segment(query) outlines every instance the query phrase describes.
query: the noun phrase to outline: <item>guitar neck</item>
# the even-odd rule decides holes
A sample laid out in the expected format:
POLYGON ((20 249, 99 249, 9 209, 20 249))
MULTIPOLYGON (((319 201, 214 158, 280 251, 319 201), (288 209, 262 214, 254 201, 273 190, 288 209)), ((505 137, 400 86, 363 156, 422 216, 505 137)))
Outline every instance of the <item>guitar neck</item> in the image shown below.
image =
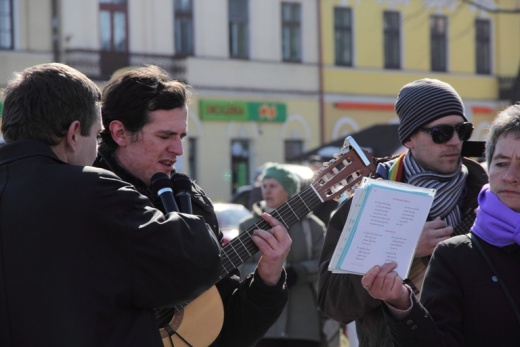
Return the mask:
POLYGON ((462 235, 468 233, 473 225, 474 222, 476 218, 476 214, 473 210, 455 227, 453 232, 450 236, 462 235))
MULTIPOLYGON (((259 250, 252 240, 252 234, 255 229, 269 229, 272 227, 265 220, 261 219, 238 236, 230 241, 227 245, 223 247, 223 258, 220 271, 219 280, 225 277, 233 270, 246 261, 259 250)), ((285 225, 287 229, 292 225, 312 211, 312 209, 321 203, 319 196, 314 190, 312 186, 309 186, 300 193, 294 196, 270 214, 285 225)))

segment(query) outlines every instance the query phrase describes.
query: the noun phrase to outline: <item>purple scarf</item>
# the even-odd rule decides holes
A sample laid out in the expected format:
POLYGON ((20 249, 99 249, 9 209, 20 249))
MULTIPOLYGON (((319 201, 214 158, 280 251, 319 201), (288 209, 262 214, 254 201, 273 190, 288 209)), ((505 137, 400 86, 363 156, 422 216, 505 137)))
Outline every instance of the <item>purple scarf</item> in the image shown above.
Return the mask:
POLYGON ((520 245, 520 213, 516 212, 501 202, 497 196, 489 190, 489 184, 485 184, 478 196, 479 206, 476 213, 476 219, 472 228, 472 232, 490 244, 500 247, 511 245, 515 243, 520 245))

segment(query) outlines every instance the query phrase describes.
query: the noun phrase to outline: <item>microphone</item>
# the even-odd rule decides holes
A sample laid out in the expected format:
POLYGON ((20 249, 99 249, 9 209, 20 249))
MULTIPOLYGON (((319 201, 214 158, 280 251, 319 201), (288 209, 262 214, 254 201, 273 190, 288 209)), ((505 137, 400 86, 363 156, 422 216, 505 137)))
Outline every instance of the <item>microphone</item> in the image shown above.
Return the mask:
POLYGON ((151 178, 151 190, 160 198, 166 212, 166 213, 173 212, 179 212, 179 209, 173 195, 173 185, 169 178, 167 174, 159 172, 154 174, 151 178))
POLYGON ((191 200, 191 187, 192 183, 190 177, 183 173, 174 173, 171 178, 172 183, 175 193, 175 197, 180 207, 180 211, 184 213, 193 214, 191 200))

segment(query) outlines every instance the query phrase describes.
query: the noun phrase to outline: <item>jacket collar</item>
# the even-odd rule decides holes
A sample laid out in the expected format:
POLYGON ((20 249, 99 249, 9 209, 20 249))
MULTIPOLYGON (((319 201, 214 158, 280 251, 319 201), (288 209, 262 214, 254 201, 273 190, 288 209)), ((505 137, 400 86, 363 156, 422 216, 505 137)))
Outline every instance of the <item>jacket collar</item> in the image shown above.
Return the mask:
POLYGON ((27 158, 34 157, 46 157, 60 163, 67 164, 57 157, 57 156, 48 145, 38 140, 25 140, 21 141, 18 141, 11 143, 5 145, 0 148, 0 165, 7 164, 11 162, 16 161, 27 158))

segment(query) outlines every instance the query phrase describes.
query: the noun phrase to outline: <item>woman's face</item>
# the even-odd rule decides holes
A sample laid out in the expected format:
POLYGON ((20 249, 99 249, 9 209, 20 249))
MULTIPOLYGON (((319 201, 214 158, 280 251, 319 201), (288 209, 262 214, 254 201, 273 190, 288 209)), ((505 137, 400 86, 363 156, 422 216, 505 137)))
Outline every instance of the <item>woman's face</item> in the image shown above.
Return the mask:
POLYGON ((505 135, 502 135, 498 138, 491 162, 488 167, 490 190, 506 205, 515 211, 520 213, 520 134, 511 132, 505 135))
POLYGON ((267 207, 275 209, 279 207, 289 199, 289 194, 284 188, 276 179, 272 178, 265 178, 262 182, 262 195, 267 207))

